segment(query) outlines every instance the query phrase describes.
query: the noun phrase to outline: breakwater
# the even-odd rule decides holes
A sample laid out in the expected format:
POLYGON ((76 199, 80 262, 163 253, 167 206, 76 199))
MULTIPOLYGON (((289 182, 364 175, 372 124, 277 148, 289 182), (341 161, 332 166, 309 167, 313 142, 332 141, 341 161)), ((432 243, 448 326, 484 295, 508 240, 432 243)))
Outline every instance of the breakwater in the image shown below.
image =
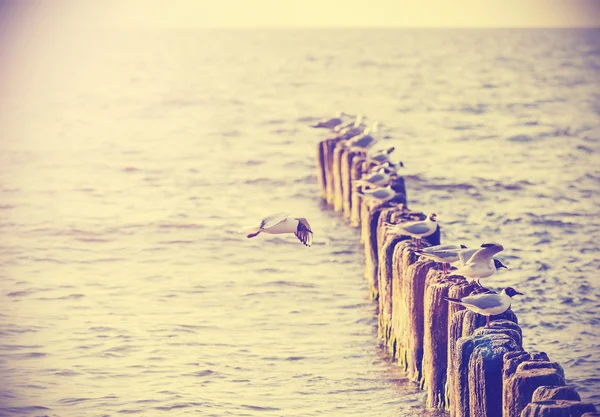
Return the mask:
MULTIPOLYGON (((500 315, 492 316, 490 326, 485 328, 485 317, 446 301, 445 297, 460 298, 475 292, 477 287, 461 276, 443 273, 441 264, 419 256, 409 236, 401 235, 384 225, 426 219, 424 213, 409 209, 405 182, 401 176, 391 178, 389 184, 395 192, 395 197, 382 203, 361 197, 352 184, 377 164, 366 158, 367 149, 347 145, 350 138, 342 133, 333 133, 317 145, 317 171, 321 196, 335 211, 340 212, 351 227, 360 227, 365 254, 365 277, 368 281, 371 295, 378 305, 378 335, 389 356, 406 372, 408 377, 427 392, 427 408, 445 408, 452 417, 522 417, 597 416, 595 405, 582 402, 576 390, 566 385, 563 368, 544 353, 526 351, 523 346, 523 336, 517 317, 511 309, 500 315)), ((423 239, 427 245, 440 245, 440 226, 435 233, 423 239)))

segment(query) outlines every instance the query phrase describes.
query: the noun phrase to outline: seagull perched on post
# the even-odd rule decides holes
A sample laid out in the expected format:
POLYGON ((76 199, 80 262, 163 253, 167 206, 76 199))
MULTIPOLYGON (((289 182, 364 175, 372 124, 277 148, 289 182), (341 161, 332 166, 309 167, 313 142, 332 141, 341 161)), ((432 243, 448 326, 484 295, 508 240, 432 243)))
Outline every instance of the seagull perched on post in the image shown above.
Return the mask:
POLYGON ((388 184, 391 178, 390 174, 386 173, 384 168, 381 168, 377 171, 369 174, 359 179, 352 182, 354 186, 363 186, 367 185, 371 186, 375 185, 384 186, 388 184))
POLYGON ((428 247, 414 252, 425 258, 433 260, 437 262, 442 263, 444 275, 447 275, 449 271, 449 264, 455 262, 459 260, 459 252, 467 247, 463 245, 437 245, 439 246, 428 247))
POLYGON ((454 298, 445 298, 447 301, 461 305, 472 311, 486 316, 486 327, 489 327, 490 319, 490 315, 498 315, 503 313, 509 309, 511 305, 511 297, 524 294, 518 292, 511 287, 507 287, 499 294, 491 293, 487 293, 464 297, 460 299, 454 298))
POLYGON ((386 149, 374 150, 372 149, 367 152, 367 156, 366 161, 369 162, 383 163, 384 162, 389 161, 390 154, 396 149, 393 147, 391 147, 386 149))
POLYGON ((479 281, 481 278, 485 278, 491 276, 496 273, 497 269, 502 268, 508 269, 500 260, 491 258, 496 254, 500 252, 504 249, 503 246, 497 243, 486 243, 481 245, 481 248, 471 256, 465 264, 457 270, 453 272, 453 275, 462 275, 470 281, 476 281, 479 286, 482 287, 479 281))
POLYGON ((345 144, 346 147, 350 147, 369 148, 375 144, 378 140, 375 136, 378 130, 378 122, 374 122, 372 127, 368 127, 364 129, 363 133, 354 136, 348 140, 345 144))
POLYGON ((426 220, 413 222, 396 224, 386 223, 386 226, 400 235, 406 235, 411 237, 416 241, 417 249, 422 249, 421 239, 431 235, 437 230, 437 221, 436 223, 437 216, 434 212, 427 215, 426 220))
POLYGON ((268 216, 262 219, 260 225, 248 228, 244 233, 249 233, 246 238, 252 238, 261 233, 276 234, 292 233, 306 246, 310 247, 313 239, 313 233, 309 224, 306 218, 296 218, 292 217, 287 213, 280 212, 268 216))
POLYGON ((343 123, 343 116, 346 115, 344 112, 338 112, 335 117, 331 118, 326 118, 321 120, 317 123, 314 125, 312 125, 312 127, 317 128, 325 128, 332 129, 339 125, 343 123))

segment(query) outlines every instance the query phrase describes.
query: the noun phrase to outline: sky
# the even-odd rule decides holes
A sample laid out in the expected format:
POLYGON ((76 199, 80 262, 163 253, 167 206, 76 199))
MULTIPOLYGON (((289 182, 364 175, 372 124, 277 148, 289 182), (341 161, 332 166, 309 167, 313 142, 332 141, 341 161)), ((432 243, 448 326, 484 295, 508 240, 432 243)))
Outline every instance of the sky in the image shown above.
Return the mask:
POLYGON ((232 28, 245 27, 600 27, 600 0, 367 0, 160 0, 0 0, 0 24, 5 25, 19 19, 35 22, 48 22, 54 19, 60 20, 62 25, 73 25, 115 27, 136 27, 195 28, 218 27, 232 28), (15 10, 16 5, 26 5, 18 14, 15 10))

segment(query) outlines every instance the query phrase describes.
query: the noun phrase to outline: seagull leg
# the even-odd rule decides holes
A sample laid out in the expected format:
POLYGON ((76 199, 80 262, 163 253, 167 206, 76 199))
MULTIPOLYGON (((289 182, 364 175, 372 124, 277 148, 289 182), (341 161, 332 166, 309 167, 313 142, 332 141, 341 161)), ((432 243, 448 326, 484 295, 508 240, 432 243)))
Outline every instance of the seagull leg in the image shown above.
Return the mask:
POLYGON ((448 264, 446 263, 442 263, 443 267, 443 273, 444 275, 448 275, 448 264))
POLYGON ((486 326, 484 326, 489 328, 490 326, 490 316, 486 316, 486 326))

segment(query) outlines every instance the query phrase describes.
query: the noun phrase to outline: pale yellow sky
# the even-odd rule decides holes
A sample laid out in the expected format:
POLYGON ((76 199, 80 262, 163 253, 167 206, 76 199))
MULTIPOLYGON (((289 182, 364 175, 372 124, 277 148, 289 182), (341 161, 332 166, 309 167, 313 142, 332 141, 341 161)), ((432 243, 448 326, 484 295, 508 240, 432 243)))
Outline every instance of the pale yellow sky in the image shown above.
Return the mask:
POLYGON ((6 2, 33 5, 24 15, 46 21, 55 17, 68 24, 90 26, 149 27, 366 27, 600 27, 600 0, 168 0, 31 0, 0 0, 0 4, 6 4, 0 10, 5 20, 8 15, 6 2))

